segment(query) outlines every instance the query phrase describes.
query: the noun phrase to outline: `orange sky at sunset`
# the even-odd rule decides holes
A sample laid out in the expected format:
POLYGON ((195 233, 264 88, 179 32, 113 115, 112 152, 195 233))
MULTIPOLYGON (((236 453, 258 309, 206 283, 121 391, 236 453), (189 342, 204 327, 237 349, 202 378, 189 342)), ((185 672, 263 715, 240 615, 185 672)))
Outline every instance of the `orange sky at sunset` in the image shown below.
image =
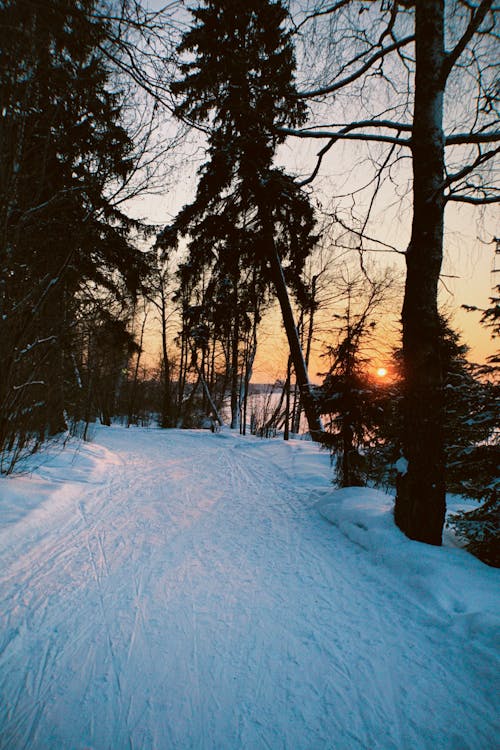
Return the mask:
MULTIPOLYGON (((452 325, 463 333, 463 339, 470 347, 469 359, 482 362, 495 351, 495 342, 491 339, 489 331, 479 324, 480 313, 469 313, 459 308, 463 304, 485 307, 500 273, 493 273, 495 254, 492 238, 499 235, 497 207, 480 210, 464 204, 451 204, 446 208, 445 223, 445 240, 440 297, 441 307, 448 313, 453 312, 452 325)), ((186 161, 164 194, 135 200, 130 207, 132 215, 152 223, 163 224, 169 222, 182 205, 191 200, 196 187, 195 161, 186 161)), ((253 371, 253 382, 272 382, 285 377, 288 349, 278 309, 264 315, 259 334, 259 345, 253 371)), ((377 228, 378 237, 404 251, 408 243, 411 224, 411 205, 406 197, 400 205, 394 203, 379 209, 377 228)), ((384 324, 379 331, 377 350, 373 352, 373 371, 382 366, 390 370, 390 352, 399 342, 399 321, 402 299, 395 296, 390 305, 390 313, 384 313, 384 324)), ((313 347, 309 371, 312 382, 319 382, 318 374, 328 369, 325 359, 320 356, 326 343, 334 344, 335 337, 328 334, 328 314, 324 312, 320 333, 313 347)), ((290 171, 303 174, 312 160, 318 144, 302 145, 295 151, 290 146, 285 160, 290 171)), ((388 265, 394 268, 398 279, 404 285, 405 271, 404 257, 393 253, 374 254, 366 253, 371 262, 377 261, 380 268, 388 265)), ((157 326, 149 319, 144 362, 153 367, 159 360, 159 335, 157 326)), ((335 176, 319 178, 318 195, 323 198, 336 193, 340 172, 335 176)), ((357 265, 357 253, 352 251, 352 266, 357 265)), ((325 173, 330 168, 325 160, 325 173)), ((342 305, 335 312, 342 312, 342 305)))

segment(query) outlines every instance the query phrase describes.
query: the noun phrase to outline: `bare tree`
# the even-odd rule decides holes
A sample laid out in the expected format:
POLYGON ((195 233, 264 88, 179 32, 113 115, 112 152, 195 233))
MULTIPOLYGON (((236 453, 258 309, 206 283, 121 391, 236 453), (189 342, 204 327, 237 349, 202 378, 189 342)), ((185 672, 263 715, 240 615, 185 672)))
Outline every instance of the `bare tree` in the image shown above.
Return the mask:
POLYGON ((498 151, 498 84, 495 71, 495 6, 493 0, 423 0, 413 1, 340 0, 328 5, 320 3, 296 15, 296 32, 302 35, 308 27, 313 29, 313 37, 328 53, 330 68, 315 71, 324 80, 318 85, 312 80, 299 95, 311 103, 313 115, 329 118, 331 124, 286 130, 290 136, 325 140, 312 173, 304 182, 312 181, 320 171, 327 153, 336 145, 350 141, 362 142, 375 167, 366 187, 371 188, 371 197, 365 201, 365 218, 357 223, 358 249, 390 250, 382 241, 370 236, 369 222, 377 196, 399 177, 398 189, 403 190, 408 176, 398 171, 405 154, 411 158, 412 174, 413 218, 410 241, 405 254, 407 274, 402 318, 405 380, 403 447, 407 468, 399 477, 396 505, 396 522, 409 537, 440 545, 445 509, 443 442, 441 431, 443 416, 442 375, 439 357, 439 323, 437 295, 443 255, 444 210, 449 201, 483 205, 499 201, 499 193, 491 179, 491 170, 498 151), (356 117, 352 116, 353 102, 357 102, 356 117))

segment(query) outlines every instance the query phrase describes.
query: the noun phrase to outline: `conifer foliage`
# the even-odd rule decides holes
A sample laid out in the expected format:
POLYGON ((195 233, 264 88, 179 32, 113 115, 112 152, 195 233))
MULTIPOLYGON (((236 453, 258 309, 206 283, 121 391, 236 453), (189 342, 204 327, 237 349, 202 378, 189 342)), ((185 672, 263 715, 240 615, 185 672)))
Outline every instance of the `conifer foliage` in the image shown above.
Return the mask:
MULTIPOLYGON (((173 225, 159 237, 159 246, 166 250, 175 245, 180 235, 189 235, 188 257, 180 272, 180 287, 185 293, 188 288, 207 318, 207 289, 210 290, 209 309, 218 289, 224 289, 226 299, 232 299, 230 316, 233 322, 231 363, 233 416, 231 425, 236 426, 234 390, 236 386, 235 371, 239 357, 237 351, 242 332, 251 324, 248 315, 256 319, 270 287, 274 288, 282 305, 289 306, 285 280, 298 295, 303 291, 300 276, 304 262, 315 242, 313 210, 307 198, 291 178, 272 164, 275 150, 284 139, 279 127, 301 124, 305 117, 305 108, 295 95, 293 49, 288 32, 284 29, 287 13, 282 3, 265 0, 250 0, 244 3, 208 0, 193 12, 194 24, 184 37, 179 51, 190 56, 182 68, 183 78, 172 87, 179 99, 177 115, 206 129, 208 134, 208 160, 201 169, 195 200, 181 211, 173 225)), ((297 338, 294 323, 285 321, 288 335, 297 338)))
POLYGON ((84 346, 82 324, 85 312, 96 306, 104 289, 122 307, 126 294, 136 289, 145 264, 130 242, 131 223, 111 202, 112 186, 125 179, 132 167, 133 145, 120 121, 120 104, 99 48, 105 43, 106 24, 100 19, 94 0, 53 0, 48 4, 22 0, 6 0, 0 7, 0 342, 2 355, 0 385, 0 450, 12 456, 66 427, 66 414, 72 403, 77 412, 87 386, 81 370, 87 356, 75 347, 84 346))
POLYGON ((366 485, 369 470, 368 459, 372 452, 380 450, 379 427, 388 406, 390 388, 383 384, 377 384, 370 372, 369 346, 376 327, 375 314, 386 298, 392 286, 391 274, 369 282, 363 277, 342 280, 345 293, 345 306, 343 314, 335 314, 337 342, 327 349, 324 356, 328 359, 329 367, 319 392, 320 411, 325 416, 325 428, 328 434, 327 442, 336 466, 336 479, 340 487, 366 485))

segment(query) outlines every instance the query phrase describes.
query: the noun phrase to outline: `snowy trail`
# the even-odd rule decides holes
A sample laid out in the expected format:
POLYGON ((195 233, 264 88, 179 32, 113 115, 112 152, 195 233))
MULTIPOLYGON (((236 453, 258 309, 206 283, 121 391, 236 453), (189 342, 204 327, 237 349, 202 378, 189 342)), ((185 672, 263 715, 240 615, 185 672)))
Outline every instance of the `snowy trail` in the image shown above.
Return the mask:
POLYGON ((319 515, 313 504, 329 489, 328 457, 309 444, 273 444, 228 434, 113 429, 99 431, 95 447, 96 469, 90 476, 73 474, 50 493, 46 503, 3 527, 0 536, 0 605, 3 621, 0 643, 0 748, 127 750, 261 750, 412 750, 493 750, 499 746, 495 686, 499 661, 489 637, 474 637, 473 620, 450 614, 450 609, 409 587, 319 515))

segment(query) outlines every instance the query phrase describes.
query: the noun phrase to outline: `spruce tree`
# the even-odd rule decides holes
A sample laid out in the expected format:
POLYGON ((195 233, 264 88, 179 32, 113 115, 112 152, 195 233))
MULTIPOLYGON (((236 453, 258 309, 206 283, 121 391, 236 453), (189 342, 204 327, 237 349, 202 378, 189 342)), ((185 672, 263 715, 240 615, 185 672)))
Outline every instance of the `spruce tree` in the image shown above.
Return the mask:
MULTIPOLYGON (((447 491, 484 501, 489 499, 498 492, 498 458, 499 454, 497 428, 500 419, 499 406, 499 385, 493 374, 490 366, 471 363, 467 358, 469 349, 446 316, 440 313, 440 344, 437 353, 442 363, 444 375, 444 412, 443 427, 447 491)), ((401 452, 402 416, 402 350, 394 352, 395 370, 400 369, 399 376, 387 391, 386 402, 381 401, 380 420, 376 428, 379 438, 379 446, 375 448, 372 463, 374 470, 371 478, 382 483, 391 473, 392 463, 392 481, 395 481, 394 464, 401 452)))
POLYGON ((319 392, 321 412, 325 418, 325 428, 328 434, 327 442, 336 460, 336 478, 340 487, 365 485, 368 472, 368 457, 371 451, 380 447, 378 443, 378 426, 384 411, 386 388, 376 384, 370 373, 370 346, 376 326, 375 317, 393 285, 391 274, 387 274, 379 279, 369 282, 363 277, 342 279, 345 302, 344 312, 335 315, 337 340, 335 345, 328 347, 324 356, 328 358, 329 368, 319 392))
MULTIPOLYGON (((231 315, 238 330, 240 315, 246 314, 241 300, 248 297, 249 284, 253 284, 250 296, 257 300, 255 316, 268 288, 272 287, 278 296, 311 431, 315 435, 320 429, 308 386, 307 375, 293 318, 285 282, 300 294, 301 288, 300 276, 304 262, 315 241, 313 212, 308 200, 291 178, 272 166, 276 147, 285 139, 278 128, 300 124, 305 118, 305 108, 297 99, 294 84, 294 57, 290 34, 284 29, 287 13, 281 1, 255 0, 236 4, 227 0, 208 0, 193 12, 194 24, 184 37, 179 51, 188 53, 191 59, 182 66, 183 78, 174 85, 174 92, 179 98, 177 115, 208 129, 208 162, 202 167, 195 201, 183 209, 172 226, 159 237, 159 245, 167 249, 175 243, 179 235, 189 235, 189 257, 183 269, 184 278, 199 279, 204 271, 221 267, 231 268, 234 303, 231 315)), ((233 375, 237 357, 233 357, 233 375)))
POLYGON ((106 26, 98 17, 95 0, 55 0, 42 7, 25 0, 9 0, 0 7, 0 166, 0 347, 2 354, 0 385, 0 451, 34 445, 48 435, 64 430, 69 388, 81 388, 75 368, 75 334, 85 310, 82 295, 90 289, 97 300, 100 289, 109 291, 117 300, 136 288, 146 268, 141 255, 130 243, 132 224, 110 201, 111 186, 126 177, 132 166, 133 145, 120 122, 120 97, 111 91, 111 79, 100 49, 105 42, 106 26))

